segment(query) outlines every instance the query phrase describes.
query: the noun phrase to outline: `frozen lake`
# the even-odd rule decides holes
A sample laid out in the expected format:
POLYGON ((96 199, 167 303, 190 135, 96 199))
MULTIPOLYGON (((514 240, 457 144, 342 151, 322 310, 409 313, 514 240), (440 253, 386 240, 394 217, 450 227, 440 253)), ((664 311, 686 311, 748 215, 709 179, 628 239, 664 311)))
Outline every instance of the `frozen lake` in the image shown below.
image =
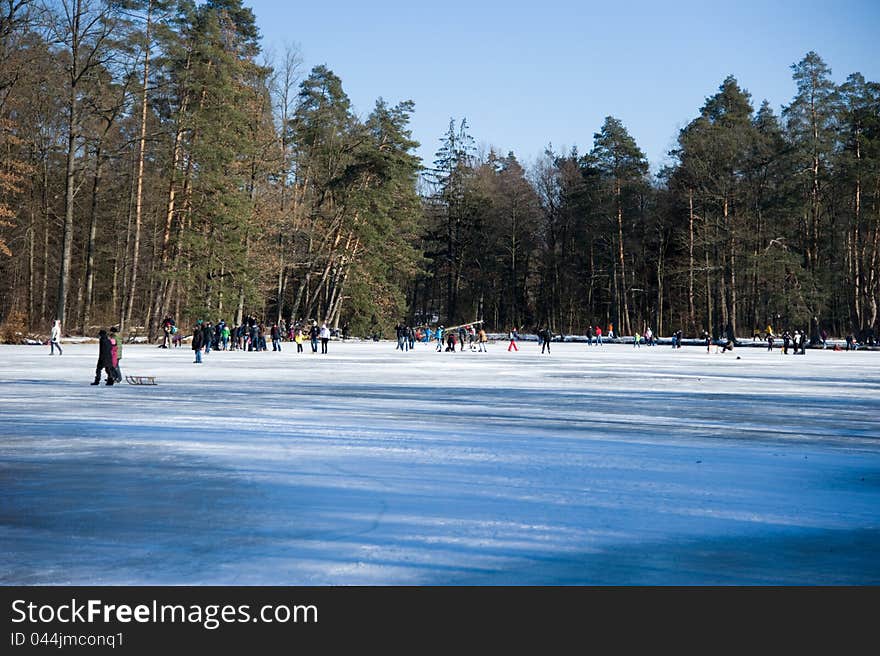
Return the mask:
POLYGON ((813 351, 799 357, 753 348, 707 355, 702 348, 554 345, 549 357, 534 343, 521 343, 519 353, 506 353, 506 343, 490 344, 489 353, 438 353, 423 344, 410 353, 396 352, 394 343, 330 343, 329 355, 296 354, 287 342, 282 353, 212 353, 198 366, 188 345, 178 350, 125 346, 122 373, 158 376, 158 387, 92 386, 97 344, 66 345, 61 358, 38 346, 0 346, 0 542, 3 546, 0 584, 430 585, 553 584, 880 584, 880 353, 813 351))

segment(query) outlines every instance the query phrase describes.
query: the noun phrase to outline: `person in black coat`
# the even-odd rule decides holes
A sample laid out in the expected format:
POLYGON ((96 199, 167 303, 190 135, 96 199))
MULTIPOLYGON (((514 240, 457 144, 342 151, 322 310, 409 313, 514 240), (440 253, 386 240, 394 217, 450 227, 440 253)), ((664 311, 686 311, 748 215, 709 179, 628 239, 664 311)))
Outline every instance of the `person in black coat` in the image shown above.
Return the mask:
POLYGON ((192 349, 195 353, 195 358, 194 363, 202 363, 201 350, 204 345, 204 332, 202 328, 201 322, 194 327, 192 341, 192 349))
POLYGON ((95 378, 91 385, 96 385, 100 384, 102 369, 106 374, 106 385, 113 385, 115 380, 115 373, 112 358, 112 346, 106 330, 99 330, 99 355, 96 368, 95 378))
POLYGON ((553 337, 553 335, 549 327, 546 327, 539 332, 539 337, 541 341, 541 347, 542 345, 541 353, 543 354, 546 348, 547 354, 550 354, 550 343, 553 337))

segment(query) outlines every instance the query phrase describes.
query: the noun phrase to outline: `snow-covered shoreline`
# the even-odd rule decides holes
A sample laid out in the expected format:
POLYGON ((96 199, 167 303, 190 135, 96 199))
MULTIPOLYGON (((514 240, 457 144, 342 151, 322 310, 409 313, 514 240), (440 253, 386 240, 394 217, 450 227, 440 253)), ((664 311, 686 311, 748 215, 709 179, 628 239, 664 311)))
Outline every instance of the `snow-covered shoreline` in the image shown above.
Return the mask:
POLYGON ((875 353, 814 351, 799 357, 758 349, 714 355, 701 349, 553 343, 550 357, 529 341, 508 354, 505 341, 491 345, 488 353, 436 353, 430 345, 402 354, 389 342, 332 342, 327 356, 304 353, 213 353, 194 366, 191 350, 126 345, 122 373, 158 376, 158 387, 89 386, 98 352, 95 344, 65 344, 63 357, 27 346, 0 346, 0 468, 5 486, 0 509, 0 535, 6 555, 0 573, 2 584, 289 584, 293 585, 476 584, 879 584, 880 575, 880 373, 875 353))

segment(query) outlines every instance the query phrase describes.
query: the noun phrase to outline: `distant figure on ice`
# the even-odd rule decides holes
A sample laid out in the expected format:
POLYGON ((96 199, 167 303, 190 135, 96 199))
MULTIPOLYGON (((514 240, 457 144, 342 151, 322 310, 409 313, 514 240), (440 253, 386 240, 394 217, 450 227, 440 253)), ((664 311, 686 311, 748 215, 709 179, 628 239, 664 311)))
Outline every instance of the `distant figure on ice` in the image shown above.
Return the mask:
POLYGON ((455 352, 456 338, 456 332, 450 329, 447 333, 447 346, 444 352, 455 352))
POLYGON ((312 352, 317 354, 318 348, 318 340, 320 331, 315 320, 313 319, 309 334, 310 338, 312 352))
POLYGON ((774 336, 772 333, 768 333, 767 336, 767 341, 768 345, 767 352, 772 351, 774 342, 774 336))
POLYGON ((191 347, 195 354, 195 358, 194 363, 202 363, 201 350, 204 343, 204 334, 202 328, 202 320, 199 320, 193 330, 192 344, 191 347))
POLYGON ((321 354, 327 354, 327 349, 330 336, 330 331, 325 321, 321 327, 320 331, 321 347, 321 354))
POLYGON ((95 378, 91 385, 100 385, 102 369, 106 374, 106 385, 113 385, 115 380, 115 374, 113 369, 112 354, 112 346, 108 336, 107 331, 103 329, 99 331, 99 354, 95 374, 95 378))
POLYGON ((515 351, 519 351, 516 343, 518 336, 516 328, 515 327, 511 329, 508 335, 509 341, 508 350, 507 348, 508 353, 512 348, 515 351))
POLYGON ((407 338, 406 332, 406 328, 403 322, 400 322, 396 325, 395 330, 397 341, 397 345, 395 350, 399 350, 405 353, 409 348, 409 344, 407 338))
POLYGON ((175 332, 175 324, 173 319, 168 315, 162 320, 163 340, 159 348, 169 348, 171 345, 171 340, 172 336, 175 332))
POLYGON ((281 330, 277 323, 273 323, 270 333, 273 347, 273 351, 281 351, 281 330))
POLYGON ((479 346, 478 351, 481 352, 487 352, 486 345, 488 342, 488 337, 485 330, 482 325, 478 333, 479 346))
POLYGON ((602 335, 602 331, 601 327, 597 324, 595 331, 596 338, 596 342, 597 346, 603 344, 602 335))
POLYGON ((295 329, 294 338, 297 348, 297 353, 303 353, 303 340, 304 342, 303 330, 300 328, 295 329))
POLYGON ((587 329, 587 333, 588 345, 591 346, 593 345, 593 339, 594 335, 592 326, 588 326, 587 329))
POLYGON ((435 332, 436 342, 437 340, 437 346, 435 350, 437 352, 441 352, 443 349, 443 339, 444 327, 441 323, 438 327, 435 332))
POLYGON ((61 327, 60 320, 56 319, 51 329, 50 344, 50 355, 54 355, 55 348, 59 350, 59 355, 63 354, 60 342, 61 338, 61 327))
POLYGON ((542 345, 541 353, 543 354, 546 348, 547 354, 550 354, 550 343, 553 337, 552 331, 547 327, 546 327, 539 331, 538 335, 542 342, 541 347, 542 345))
POLYGON ((229 350, 229 346, 230 332, 229 326, 224 323, 226 322, 221 322, 222 326, 220 336, 222 350, 225 351, 229 350))
POLYGON ((607 336, 609 340, 613 340, 615 337, 614 330, 614 326, 613 322, 608 324, 607 336))

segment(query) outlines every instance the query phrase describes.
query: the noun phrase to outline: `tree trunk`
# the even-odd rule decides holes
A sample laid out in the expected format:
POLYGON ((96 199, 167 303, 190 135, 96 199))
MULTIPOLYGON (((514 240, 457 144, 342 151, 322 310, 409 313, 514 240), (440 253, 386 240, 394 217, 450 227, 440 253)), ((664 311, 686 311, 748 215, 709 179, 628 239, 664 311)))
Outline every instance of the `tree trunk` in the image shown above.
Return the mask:
POLYGON ((618 241, 619 261, 621 276, 621 284, 620 295, 622 299, 623 325, 619 325, 619 329, 623 329, 623 334, 632 335, 629 312, 626 276, 622 210, 622 192, 620 180, 616 180, 617 211, 618 233, 618 241))
POLYGON ((696 316, 694 290, 695 267, 694 250, 694 216, 693 189, 688 189, 689 211, 689 268, 688 291, 688 307, 689 327, 691 331, 696 330, 696 316))
MULTIPOLYGON (((72 257, 72 245, 74 234, 75 161, 76 150, 78 138, 77 113, 77 88, 75 78, 72 82, 68 99, 67 117, 68 131, 65 180, 65 215, 62 236, 62 251, 61 264, 59 272, 55 318, 61 321, 61 325, 66 325, 66 299, 69 281, 72 257)), ((74 35, 78 34, 79 14, 76 10, 74 17, 74 35)), ((76 62, 77 48, 74 44, 73 53, 73 61, 76 62)), ((75 35, 73 44, 77 43, 75 35)))
POLYGON ((86 334, 91 319, 94 279, 95 246, 97 226, 97 200, 101 182, 104 163, 100 143, 96 150, 96 160, 91 199, 85 278, 85 293, 83 301, 82 323, 80 328, 82 335, 86 334))
MULTIPOLYGON (((135 206, 135 223, 134 242, 132 254, 132 267, 128 307, 125 316, 125 323, 130 323, 135 299, 138 274, 140 239, 143 205, 143 184, 148 105, 148 88, 151 46, 150 41, 151 36, 153 0, 149 0, 148 4, 146 29, 142 92, 140 132, 137 171, 137 186, 135 206)), ((120 332, 124 328, 120 326, 120 332)))

